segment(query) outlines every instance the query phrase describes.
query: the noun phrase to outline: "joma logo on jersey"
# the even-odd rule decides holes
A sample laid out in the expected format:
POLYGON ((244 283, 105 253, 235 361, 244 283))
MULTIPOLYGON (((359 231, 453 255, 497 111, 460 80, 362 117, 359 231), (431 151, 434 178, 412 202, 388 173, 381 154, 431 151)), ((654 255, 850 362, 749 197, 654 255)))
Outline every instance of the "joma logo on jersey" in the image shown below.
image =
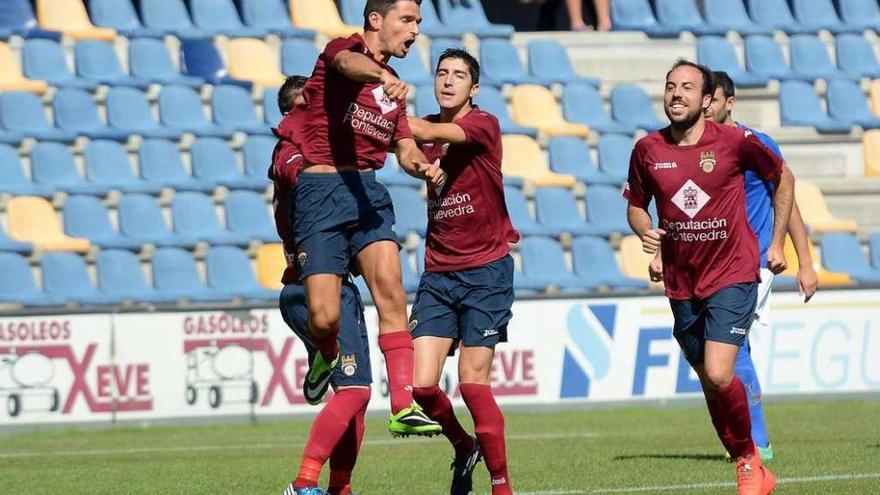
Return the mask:
POLYGON ((674 162, 662 162, 654 163, 653 166, 655 170, 662 169, 673 169, 678 168, 677 162, 672 161, 674 162))

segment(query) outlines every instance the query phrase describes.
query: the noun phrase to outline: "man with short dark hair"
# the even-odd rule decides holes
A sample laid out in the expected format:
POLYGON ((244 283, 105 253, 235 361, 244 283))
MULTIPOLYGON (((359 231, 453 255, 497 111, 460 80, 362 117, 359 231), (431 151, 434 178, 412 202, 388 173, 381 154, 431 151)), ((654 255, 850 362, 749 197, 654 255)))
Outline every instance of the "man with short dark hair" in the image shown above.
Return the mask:
POLYGON ((307 76, 293 75, 287 77, 278 91, 277 102, 279 110, 282 116, 288 114, 295 106, 304 102, 302 95, 302 89, 308 80, 307 76))

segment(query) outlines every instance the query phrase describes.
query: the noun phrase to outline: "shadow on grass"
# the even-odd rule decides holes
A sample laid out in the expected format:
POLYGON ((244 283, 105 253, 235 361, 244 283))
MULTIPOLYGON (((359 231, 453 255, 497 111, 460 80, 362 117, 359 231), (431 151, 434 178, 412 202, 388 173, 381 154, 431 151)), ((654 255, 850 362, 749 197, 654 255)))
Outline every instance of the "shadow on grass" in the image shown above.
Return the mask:
POLYGON ((637 455, 615 456, 614 461, 621 461, 647 459, 661 459, 684 460, 707 461, 711 461, 715 462, 722 461, 726 459, 724 455, 694 454, 641 454, 637 455))

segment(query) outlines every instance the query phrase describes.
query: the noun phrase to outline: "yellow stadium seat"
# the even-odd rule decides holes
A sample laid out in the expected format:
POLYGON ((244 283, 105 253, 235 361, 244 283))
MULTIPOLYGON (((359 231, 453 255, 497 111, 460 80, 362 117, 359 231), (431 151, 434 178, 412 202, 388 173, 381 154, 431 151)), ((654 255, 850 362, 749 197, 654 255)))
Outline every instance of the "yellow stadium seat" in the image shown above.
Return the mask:
POLYGON ((570 175, 556 173, 549 170, 546 158, 536 141, 528 136, 516 135, 503 135, 502 140, 503 152, 502 167, 503 173, 510 176, 519 177, 539 187, 571 187, 575 185, 576 181, 574 177, 570 175))
POLYGON ((822 233, 831 232, 844 232, 855 233, 859 227, 854 220, 835 219, 829 211, 824 197, 819 187, 809 181, 798 180, 795 185, 795 197, 805 223, 810 231, 822 233))
POLYGON ((874 114, 880 116, 880 79, 872 81, 870 87, 869 95, 871 104, 874 114))
POLYGON ((880 176, 880 130, 869 130, 864 132, 863 141, 864 169, 865 176, 874 177, 880 176))
POLYGON ((0 41, 0 91, 26 91, 40 94, 45 93, 48 88, 48 84, 44 81, 27 79, 22 74, 20 65, 16 57, 6 43, 0 41))
MULTIPOLYGON (((820 287, 843 287, 852 285, 852 279, 848 274, 830 271, 821 266, 821 262, 814 245, 808 240, 809 248, 813 266, 817 274, 820 287)), ((784 247, 784 253, 787 264, 787 269, 781 275, 796 277, 799 269, 799 261, 791 237, 787 235, 784 247)))
POLYGON ((44 198, 23 196, 11 198, 7 205, 7 226, 10 237, 22 241, 33 243, 35 247, 48 251, 60 251, 87 252, 92 245, 88 239, 67 236, 63 231, 61 224, 52 205, 44 198))
POLYGON ((514 88, 511 98, 513 119, 519 125, 538 128, 543 133, 549 136, 565 136, 588 137, 590 132, 587 126, 566 121, 562 115, 562 110, 550 90, 542 86, 534 85, 521 85, 514 88))
POLYGON ((234 78, 251 81, 258 86, 267 87, 277 87, 284 83, 285 77, 280 71, 278 58, 264 41, 250 38, 231 39, 227 45, 229 75, 234 78))
POLYGON ((116 30, 109 28, 102 28, 94 26, 88 16, 83 0, 37 0, 36 5, 38 19, 40 27, 48 30, 59 31, 77 40, 89 39, 113 41, 116 36, 116 30))
POLYGON ((275 244, 265 244, 259 247, 256 254, 257 272, 257 276, 259 284, 264 287, 271 290, 280 289, 283 287, 281 280, 283 273, 287 266, 282 244, 277 243, 275 244))
POLYGON ((363 33, 362 27, 345 24, 341 18, 338 10, 333 0, 290 0, 289 4, 291 19, 295 27, 313 29, 331 38, 347 37, 355 33, 363 33))
POLYGON ((623 274, 628 277, 647 281, 652 289, 664 289, 664 284, 651 281, 649 276, 648 267, 654 256, 644 252, 642 248, 642 243, 638 236, 633 235, 629 235, 622 238, 620 243, 621 265, 621 269, 623 274))

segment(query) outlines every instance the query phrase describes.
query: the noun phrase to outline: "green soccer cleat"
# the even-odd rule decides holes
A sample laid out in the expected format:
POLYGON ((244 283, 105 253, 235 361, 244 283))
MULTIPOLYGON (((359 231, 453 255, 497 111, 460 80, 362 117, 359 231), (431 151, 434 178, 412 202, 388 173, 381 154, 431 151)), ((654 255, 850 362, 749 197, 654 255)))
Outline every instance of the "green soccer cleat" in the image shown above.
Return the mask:
POLYGON ((312 361, 303 383, 303 394, 307 402, 311 405, 316 405, 321 403, 329 387, 332 373, 338 362, 339 358, 338 352, 336 357, 331 363, 327 363, 320 352, 317 352, 312 361))
POLYGON ((760 458, 762 462, 766 462, 770 461, 774 459, 774 453, 773 449, 772 444, 768 444, 767 448, 757 447, 760 458))
POLYGON ((418 404, 413 403, 412 405, 390 416, 388 424, 388 428, 393 437, 407 437, 411 435, 424 436, 429 436, 439 435, 442 431, 442 427, 435 421, 429 418, 418 404))

